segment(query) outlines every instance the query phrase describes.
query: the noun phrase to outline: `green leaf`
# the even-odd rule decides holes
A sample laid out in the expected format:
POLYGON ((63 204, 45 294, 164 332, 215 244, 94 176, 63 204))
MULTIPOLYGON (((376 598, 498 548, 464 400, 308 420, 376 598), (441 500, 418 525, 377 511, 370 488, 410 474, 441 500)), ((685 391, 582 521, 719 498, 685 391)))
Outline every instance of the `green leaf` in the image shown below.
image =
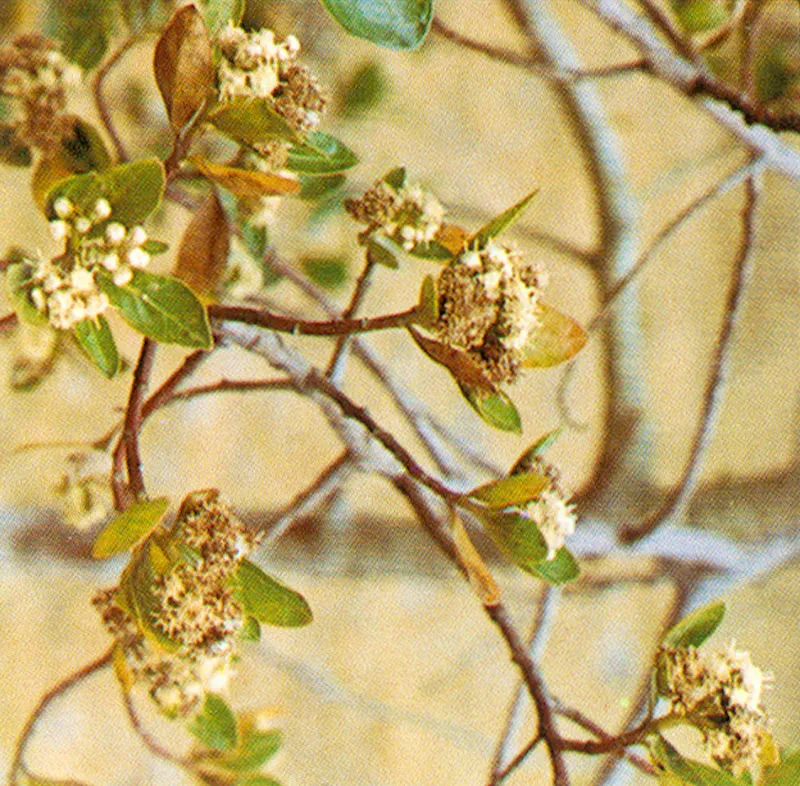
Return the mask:
POLYGON ((377 106, 381 101, 387 91, 388 81, 379 63, 375 62, 367 62, 359 67, 349 79, 342 92, 340 102, 342 113, 346 116, 353 116, 367 111, 377 106))
POLYGON ((518 513, 504 513, 490 512, 477 514, 494 543, 517 565, 527 570, 541 562, 547 557, 548 548, 544 539, 535 523, 530 519, 518 513))
POLYGON ((526 209, 539 189, 530 193, 517 203, 496 217, 481 229, 470 239, 469 243, 470 247, 476 246, 480 248, 484 247, 490 239, 495 238, 515 223, 526 209))
POLYGON ((118 288, 107 273, 98 271, 97 278, 98 285, 129 324, 144 335, 160 342, 209 349, 212 345, 212 337, 205 308, 193 292, 178 279, 148 273, 141 270, 135 270, 131 283, 118 288))
POLYGON ((518 434, 522 432, 522 423, 518 411, 506 394, 499 390, 493 391, 469 385, 459 381, 459 388, 466 399, 483 421, 497 429, 518 434))
POLYGON ((241 742, 235 750, 215 759, 214 763, 219 765, 230 771, 237 772, 245 772, 257 769, 262 766, 278 752, 282 744, 282 737, 280 732, 276 730, 265 732, 260 732, 253 729, 248 729, 243 732, 241 742))
POLYGON ((384 182, 397 192, 406 185, 407 179, 407 171, 405 167, 398 167, 389 171, 381 178, 381 182, 384 182))
POLYGON ((303 143, 294 144, 288 152, 287 170, 307 175, 331 175, 338 174, 353 167, 359 162, 355 153, 334 137, 318 131, 309 134, 307 140, 303 143))
POLYGON ((346 176, 341 174, 325 177, 320 177, 300 175, 299 178, 301 185, 301 189, 298 195, 301 199, 312 201, 319 200, 324 197, 331 197, 334 192, 342 187, 346 180, 346 176))
POLYGON ((397 254, 402 253, 400 248, 390 239, 380 234, 373 234, 369 239, 367 246, 367 251, 372 262, 393 269, 399 269, 399 262, 397 258, 397 254))
POLYGON ((512 475, 475 488, 464 496, 470 499, 478 501, 492 509, 499 510, 514 506, 522 506, 540 497, 542 492, 551 485, 551 481, 544 475, 533 472, 527 472, 512 475))
POLYGON ((305 274, 313 281, 324 288, 331 290, 339 288, 348 280, 348 269, 346 260, 336 257, 327 257, 325 258, 316 258, 304 259, 302 264, 305 274))
POLYGON ((312 620, 312 613, 305 599, 298 593, 290 589, 265 573, 253 563, 244 559, 238 566, 234 579, 237 594, 246 614, 265 624, 286 627, 297 627, 309 624, 312 620))
POLYGON ((779 764, 765 768, 758 786, 796 786, 800 781, 800 749, 790 754, 784 754, 779 764))
POLYGON ((354 36, 368 40, 378 45, 394 49, 415 49, 421 44, 427 32, 433 17, 433 0, 322 0, 324 6, 342 27, 354 36))
POLYGON ((230 21, 236 26, 240 25, 245 9, 245 0, 207 0, 205 12, 205 22, 212 37, 216 36, 230 21))
POLYGON ((303 140, 281 115, 276 112, 269 98, 252 99, 245 97, 236 97, 223 104, 210 114, 207 119, 214 127, 234 140, 249 147, 265 143, 277 139, 287 141, 294 144, 302 144, 303 140))
POLYGON ((561 434, 561 428, 559 427, 545 434, 531 446, 523 452, 514 464, 508 474, 513 475, 529 471, 533 465, 535 459, 547 451, 555 442, 561 434))
POLYGON ((105 0, 60 0, 60 2, 46 3, 47 15, 46 32, 61 42, 61 50, 66 57, 86 71, 90 71, 98 65, 106 53, 109 39, 115 27, 115 5, 105 0))
POLYGON ((33 161, 33 157, 30 148, 17 139, 15 125, 3 123, 0 126, 0 163, 13 166, 24 167, 30 166, 33 161))
POLYGON ((659 764, 691 786, 741 786, 741 781, 724 771, 696 762, 683 758, 679 752, 660 734, 655 734, 647 737, 647 744, 653 757, 659 764))
POLYGON ((429 275, 424 278, 421 288, 417 323, 427 329, 433 329, 436 325, 439 319, 439 300, 436 280, 433 276, 429 275))
POLYGON ((723 618, 726 610, 725 603, 721 601, 716 601, 697 609, 678 623, 667 632, 661 642, 663 646, 672 649, 685 648, 690 646, 698 647, 717 629, 723 618))
POLYGON ((730 13, 723 0, 681 0, 673 0, 672 6, 681 25, 688 33, 700 33, 715 29, 726 22, 729 17, 730 13))
POLYGON ((545 303, 539 302, 539 316, 540 324, 532 333, 527 345, 523 349, 522 365, 526 367, 549 367, 565 362, 575 355, 585 344, 588 337, 584 330, 575 320, 545 303))
POLYGON ((162 96, 173 131, 177 133, 187 124, 204 105, 214 87, 216 77, 211 42, 208 31, 199 11, 192 3, 177 9, 163 31, 156 45, 154 57, 154 71, 157 84, 162 96))
POLYGON ((92 549, 92 556, 96 558, 107 558, 133 549, 145 540, 162 521, 169 504, 168 498, 164 497, 133 504, 122 513, 111 520, 97 538, 92 549))
POLYGON ((261 630, 259 622, 253 616, 248 616, 239 632, 239 637, 243 640, 256 642, 260 640, 261 636, 261 630))
POLYGON ((102 315, 95 320, 91 319, 85 319, 75 325, 75 335, 79 343, 89 357, 106 377, 111 378, 117 373, 120 367, 120 359, 115 342, 108 323, 102 315))
POLYGON ((19 262, 10 265, 5 272, 5 288, 12 306, 20 319, 37 326, 43 326, 49 324, 45 317, 33 304, 30 300, 29 294, 31 286, 30 270, 26 264, 19 262))
POLYGON ((525 570, 539 577, 552 584, 559 585, 576 579, 580 573, 579 565, 573 556, 564 546, 563 547, 556 552, 554 559, 541 561, 523 566, 525 570))
MULTIPOLYGON (((109 221, 119 222, 129 227, 142 223, 159 206, 165 185, 164 168, 157 159, 143 159, 113 167, 99 174, 91 173, 72 177, 59 183, 48 192, 46 200, 46 215, 51 219, 56 217, 51 205, 60 197, 65 197, 87 214, 92 212, 96 200, 102 197, 107 198, 112 210, 109 221)), ((106 221, 94 226, 93 233, 102 233, 106 221)))
POLYGON ((188 727, 190 732, 196 736, 204 745, 215 750, 228 751, 236 747, 238 739, 238 733, 236 719, 232 711, 221 697, 210 693, 206 695, 202 711, 193 720, 188 727))

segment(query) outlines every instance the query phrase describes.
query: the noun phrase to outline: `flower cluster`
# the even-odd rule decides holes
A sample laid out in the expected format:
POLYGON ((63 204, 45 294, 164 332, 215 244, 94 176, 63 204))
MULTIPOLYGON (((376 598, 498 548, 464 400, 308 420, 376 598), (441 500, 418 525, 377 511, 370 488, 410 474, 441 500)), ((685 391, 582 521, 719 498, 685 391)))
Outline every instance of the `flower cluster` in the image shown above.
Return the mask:
POLYGON ((97 199, 89 216, 85 215, 67 199, 62 197, 55 200, 53 210, 57 218, 50 222, 50 231, 56 241, 66 240, 67 251, 55 259, 25 260, 29 267, 31 280, 30 299, 39 312, 46 316, 51 325, 58 329, 70 329, 83 319, 95 319, 109 307, 108 297, 97 288, 96 273, 101 269, 107 271, 116 286, 124 286, 132 280, 133 270, 146 267, 150 261, 150 255, 143 247, 149 238, 141 226, 127 228, 119 222, 111 221, 112 209, 107 199, 97 199))
POLYGON ((548 486, 537 499, 527 504, 521 511, 521 515, 533 521, 542 535, 548 548, 547 561, 553 560, 558 552, 565 544, 566 538, 574 533, 577 522, 574 504, 569 503, 570 494, 565 490, 556 467, 546 462, 538 454, 527 464, 526 469, 540 473, 548 479, 548 486))
POLYGON ((525 262, 517 251, 491 239, 481 247, 465 250, 443 270, 438 280, 439 318, 436 328, 439 337, 449 346, 469 353, 492 383, 510 382, 515 379, 526 344, 540 325, 539 310, 539 295, 547 280, 547 273, 534 263, 525 262))
POLYGON ((188 556, 176 560, 167 570, 157 573, 148 590, 153 602, 150 621, 152 628, 166 636, 171 646, 165 649, 143 633, 139 623, 119 602, 119 588, 101 592, 94 600, 107 628, 122 647, 134 680, 147 686, 150 694, 161 710, 171 716, 186 716, 200 708, 206 692, 219 692, 225 689, 231 674, 237 636, 245 621, 243 610, 234 595, 231 580, 238 564, 258 542, 219 500, 215 490, 190 494, 182 507, 169 541, 188 556))
POLYGON ((77 81, 79 72, 75 66, 71 66, 59 52, 57 43, 35 33, 18 36, 14 41, 0 49, 0 94, 15 99, 22 109, 23 118, 14 129, 21 142, 46 149, 62 135, 61 121, 66 104, 66 88, 77 81))
POLYGON ((675 714, 685 718, 701 731, 709 755, 722 766, 738 775, 757 763, 767 726, 765 714, 761 706, 761 694, 766 677, 760 669, 752 664, 749 653, 736 650, 732 642, 728 651, 709 655, 701 654, 693 647, 661 650, 659 657, 665 671, 666 692, 675 714))
POLYGON ((294 131, 304 134, 317 128, 325 101, 314 78, 307 69, 295 62, 301 46, 292 34, 279 43, 271 30, 265 29, 250 33, 230 23, 218 36, 216 42, 222 56, 218 68, 218 83, 220 99, 224 102, 238 96, 253 98, 271 98, 275 111, 282 116, 294 131))
POLYGON ((407 251, 412 251, 419 245, 434 241, 441 228, 444 216, 444 208, 435 196, 416 185, 404 186, 396 190, 389 184, 382 180, 366 191, 360 199, 347 199, 344 204, 345 208, 355 220, 368 226, 367 234, 379 230, 399 243, 407 251))

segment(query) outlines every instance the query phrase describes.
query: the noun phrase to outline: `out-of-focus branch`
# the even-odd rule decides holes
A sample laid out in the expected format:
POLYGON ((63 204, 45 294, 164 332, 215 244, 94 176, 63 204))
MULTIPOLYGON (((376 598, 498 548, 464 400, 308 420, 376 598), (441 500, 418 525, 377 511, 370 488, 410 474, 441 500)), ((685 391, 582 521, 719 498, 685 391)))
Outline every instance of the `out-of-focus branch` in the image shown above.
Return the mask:
POLYGON ((745 289, 750 277, 755 244, 754 233, 759 187, 752 175, 745 182, 746 193, 742 219, 742 236, 734 266, 731 286, 724 306, 723 319, 711 362, 711 369, 704 393, 704 406, 690 451, 690 455, 680 479, 673 490, 659 506, 642 522, 622 530, 620 536, 623 542, 636 540, 649 533, 671 516, 678 518, 685 512, 701 474, 703 461, 716 426, 728 377, 733 345, 733 337, 744 300, 745 289))
POLYGON ((128 154, 114 124, 109 107, 103 95, 103 85, 105 80, 124 55, 136 41, 132 36, 123 41, 99 67, 92 82, 92 91, 94 102, 104 128, 114 147, 118 162, 124 162, 128 160, 128 154))

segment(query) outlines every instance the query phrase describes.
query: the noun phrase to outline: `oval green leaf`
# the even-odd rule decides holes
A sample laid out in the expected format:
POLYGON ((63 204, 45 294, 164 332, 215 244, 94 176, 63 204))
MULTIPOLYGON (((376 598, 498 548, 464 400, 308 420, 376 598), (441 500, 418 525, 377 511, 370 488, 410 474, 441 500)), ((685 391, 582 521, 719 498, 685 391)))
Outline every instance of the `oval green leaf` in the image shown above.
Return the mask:
POLYGON ((216 694, 208 693, 206 695, 202 711, 192 720, 188 727, 189 731, 206 746, 215 750, 228 751, 236 747, 238 740, 238 730, 235 716, 230 708, 222 698, 216 694))
POLYGON ((355 153, 334 137, 322 132, 311 132, 304 143, 293 145, 289 151, 288 157, 287 168, 291 171, 307 175, 329 175, 338 174, 353 167, 359 162, 355 153))
POLYGON ((514 404, 506 394, 499 390, 493 391, 473 386, 459 381, 459 387, 466 400, 474 409, 484 422, 497 429, 518 434, 522 432, 522 424, 520 416, 514 404))
POLYGON ((547 546, 538 528, 532 520, 517 513, 506 513, 488 512, 478 515, 491 539, 512 562, 527 570, 544 560, 548 552, 547 546))
POLYGON ((515 223, 526 209, 538 191, 538 189, 530 193, 517 203, 493 219, 470 238, 469 243, 470 247, 478 246, 483 247, 487 244, 489 240, 496 237, 515 223))
POLYGON ((690 646, 699 647, 717 628, 723 619, 726 609, 724 601, 716 601, 695 610, 669 630, 661 641, 663 646, 672 649, 685 648, 690 646))
POLYGON ((106 377, 111 378, 117 373, 120 367, 120 359, 115 342, 108 323, 103 316, 99 316, 96 320, 86 319, 76 324, 74 329, 75 335, 79 343, 88 356, 106 377))
POLYGON ((539 562, 522 566, 527 571, 554 585, 564 584, 577 578, 580 573, 579 565, 572 554, 565 548, 561 548, 556 553, 555 557, 551 560, 546 559, 539 562))
POLYGON ((431 23, 433 15, 433 0, 322 0, 324 6, 337 22, 352 35, 391 49, 415 49, 421 44, 431 23))
POLYGON ((248 616, 245 621, 239 632, 239 637, 243 640, 256 642, 260 640, 261 636, 261 630, 259 622, 253 616, 248 616))
POLYGON ((143 542, 162 521, 169 504, 168 498, 162 497, 157 499, 136 503, 110 521, 97 538, 92 549, 92 556, 96 558, 105 558, 131 550, 143 542))
POLYGON ((545 434, 524 452, 520 456, 509 471, 509 475, 513 475, 529 471, 533 465, 534 460, 545 452, 555 443, 561 432, 561 428, 559 427, 545 434))
POLYGON ((179 280, 171 277, 161 276, 136 270, 130 283, 118 288, 106 272, 97 272, 98 285, 129 324, 144 335, 162 343, 174 343, 182 346, 210 349, 212 345, 212 337, 205 307, 191 290, 179 280))
POLYGON ((237 594, 246 614, 265 624, 284 627, 297 627, 309 624, 312 620, 311 610, 304 598, 298 593, 269 576, 253 563, 244 559, 239 565, 233 580, 235 584, 237 594))
POLYGON ((381 265, 391 269, 399 269, 398 254, 402 253, 400 248, 390 239, 380 234, 374 234, 369 240, 367 246, 367 252, 372 263, 381 265))
POLYGON ((572 358, 586 343, 588 336, 580 325, 573 319, 545 303, 540 303, 539 312, 540 326, 532 332, 529 342, 523 349, 522 365, 526 367, 548 367, 560 364, 572 358))
POLYGON ((221 132, 238 142, 250 147, 278 139, 301 145, 303 141, 297 133, 273 107, 271 100, 267 98, 251 99, 244 97, 237 97, 220 106, 208 116, 208 121, 221 132))
POLYGON ((728 773, 685 758, 660 734, 655 734, 648 737, 647 744, 654 759, 664 768, 678 777, 686 784, 690 786, 742 786, 742 782, 728 773))
POLYGON ((467 493, 465 497, 478 501, 492 509, 498 510, 514 506, 520 506, 539 498, 542 492, 551 485, 551 481, 544 475, 533 472, 525 472, 516 474, 478 487, 467 493))

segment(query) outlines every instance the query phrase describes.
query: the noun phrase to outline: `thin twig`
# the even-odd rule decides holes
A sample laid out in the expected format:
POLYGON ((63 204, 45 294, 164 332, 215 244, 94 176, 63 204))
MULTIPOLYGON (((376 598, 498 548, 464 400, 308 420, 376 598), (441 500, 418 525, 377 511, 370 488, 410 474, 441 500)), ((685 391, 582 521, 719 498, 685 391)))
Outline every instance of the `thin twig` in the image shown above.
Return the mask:
POLYGON ((124 145, 117 131, 108 106, 103 95, 103 83, 113 68, 136 41, 133 37, 129 37, 116 49, 112 53, 98 69, 92 82, 92 92, 96 108, 103 126, 111 141, 115 150, 116 156, 119 162, 124 162, 128 160, 128 155, 124 145))
POLYGON ((216 320, 234 321, 266 328, 275 331, 297 335, 322 336, 339 336, 408 326, 418 315, 418 306, 413 306, 405 311, 387 315, 350 319, 344 318, 326 321, 313 321, 290 318, 251 307, 213 304, 208 307, 209 318, 216 320))
POLYGON ((496 786, 501 783, 520 766, 535 749, 542 740, 541 734, 537 733, 509 762, 506 766, 493 771, 489 781, 489 786, 496 786))
POLYGON ((138 434, 141 424, 144 399, 152 370, 157 344, 149 338, 144 338, 139 358, 134 373, 121 436, 124 447, 128 478, 126 487, 120 486, 118 473, 114 472, 112 480, 115 502, 119 509, 123 509, 145 493, 145 489, 138 444, 138 434))
POLYGON ((77 684, 93 674, 109 665, 112 659, 113 649, 109 649, 106 653, 95 660, 85 665, 68 677, 62 680, 48 690, 42 697, 33 712, 29 717, 16 744, 12 761, 9 770, 8 786, 17 786, 17 776, 20 771, 26 772, 24 765, 24 753, 38 721, 52 701, 66 693, 77 684))
POLYGON ((671 516, 679 517, 686 509, 702 472, 703 460, 708 450, 719 415, 732 360, 733 337, 744 301, 745 290, 750 278, 754 254, 755 216, 759 192, 755 179, 751 175, 745 182, 746 191, 742 219, 742 235, 734 265, 731 284, 725 304, 723 320, 711 359, 711 369, 703 395, 704 407, 692 441, 689 457, 678 483, 657 508, 640 523, 635 526, 623 528, 620 533, 621 542, 632 542, 650 533, 671 516))

